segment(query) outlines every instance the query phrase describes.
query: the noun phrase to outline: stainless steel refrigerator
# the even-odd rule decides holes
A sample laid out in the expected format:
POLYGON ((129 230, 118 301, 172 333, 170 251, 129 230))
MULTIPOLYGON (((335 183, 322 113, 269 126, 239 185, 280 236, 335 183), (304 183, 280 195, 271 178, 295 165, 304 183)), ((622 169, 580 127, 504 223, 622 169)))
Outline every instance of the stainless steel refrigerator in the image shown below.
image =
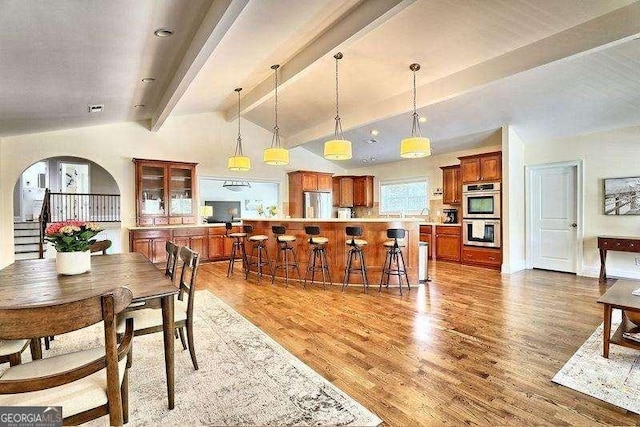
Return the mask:
POLYGON ((331 193, 325 192, 315 192, 304 192, 304 201, 303 210, 304 218, 331 218, 332 214, 332 198, 331 193))

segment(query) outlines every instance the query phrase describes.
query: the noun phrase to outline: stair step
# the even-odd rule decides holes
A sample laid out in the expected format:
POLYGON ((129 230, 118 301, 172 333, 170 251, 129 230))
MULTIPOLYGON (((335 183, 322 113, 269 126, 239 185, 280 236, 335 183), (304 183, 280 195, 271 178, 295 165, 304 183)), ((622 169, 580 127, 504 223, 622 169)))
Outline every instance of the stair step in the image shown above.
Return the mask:
POLYGON ((35 230, 29 229, 31 230, 14 230, 14 237, 39 237, 39 230, 35 230))
POLYGON ((14 254, 15 261, 16 260, 22 260, 35 259, 39 259, 39 253, 37 252, 28 252, 24 253, 18 253, 14 254))
POLYGON ((22 237, 15 237, 14 240, 14 245, 37 244, 39 243, 39 237, 37 236, 24 236, 22 237))
POLYGON ((33 253, 39 253, 39 248, 35 249, 36 250, 30 249, 20 250, 13 252, 16 254, 33 253))
POLYGON ((30 251, 39 251, 39 244, 37 243, 23 243, 21 244, 17 243, 15 244, 14 245, 14 252, 16 253, 20 253, 30 251))

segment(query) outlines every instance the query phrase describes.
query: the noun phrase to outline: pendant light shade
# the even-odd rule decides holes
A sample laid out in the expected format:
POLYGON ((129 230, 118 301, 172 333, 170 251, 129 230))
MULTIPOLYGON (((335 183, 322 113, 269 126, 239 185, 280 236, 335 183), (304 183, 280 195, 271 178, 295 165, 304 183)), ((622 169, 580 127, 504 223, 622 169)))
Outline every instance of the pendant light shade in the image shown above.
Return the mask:
POLYGON ((243 88, 236 88, 235 90, 238 95, 238 112, 237 116, 238 124, 238 133, 236 146, 234 155, 228 158, 228 169, 232 171, 249 171, 251 168, 251 162, 249 157, 244 156, 243 152, 242 143, 240 123, 240 92, 243 88))
POLYGON ((274 65, 270 68, 274 70, 275 90, 275 103, 274 107, 275 113, 275 123, 271 146, 264 150, 263 158, 263 162, 268 165, 272 165, 276 166, 289 164, 289 151, 283 147, 280 138, 278 123, 278 75, 277 71, 280 65, 274 65))
POLYGON ((431 155, 431 142, 429 138, 422 136, 420 127, 419 114, 417 113, 416 98, 416 73, 420 68, 419 64, 413 63, 415 64, 411 64, 410 69, 413 73, 413 106, 412 123, 411 136, 403 139, 401 142, 400 156, 404 158, 417 158, 426 157, 431 155))
POLYGON ((351 142, 344 138, 341 123, 341 119, 339 113, 339 97, 338 64, 339 60, 343 58, 343 54, 339 52, 334 56, 335 60, 335 68, 336 108, 335 126, 333 139, 325 142, 324 147, 323 158, 330 160, 347 160, 352 158, 352 149, 351 142))
POLYGON ((324 145, 324 158, 330 160, 347 160, 352 158, 352 151, 351 142, 347 140, 341 139, 333 139, 335 140, 326 141, 324 145))

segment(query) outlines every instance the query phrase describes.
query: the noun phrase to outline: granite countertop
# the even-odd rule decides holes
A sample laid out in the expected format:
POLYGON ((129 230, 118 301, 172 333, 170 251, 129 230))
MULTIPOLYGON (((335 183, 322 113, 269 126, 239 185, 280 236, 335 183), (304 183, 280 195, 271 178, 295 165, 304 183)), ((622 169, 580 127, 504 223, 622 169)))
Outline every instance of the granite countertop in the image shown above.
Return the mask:
POLYGON ((416 222, 420 225, 454 226, 461 227, 460 223, 453 224, 430 222, 424 221, 424 218, 401 218, 397 217, 391 218, 383 218, 379 217, 371 218, 370 217, 364 218, 353 218, 349 219, 331 218, 320 219, 316 218, 268 218, 261 217, 257 218, 243 218, 243 220, 250 221, 263 221, 286 222, 342 222, 363 223, 372 222, 370 223, 381 222, 416 222))
MULTIPOLYGON (((147 226, 143 226, 129 227, 128 230, 141 230, 164 229, 171 229, 194 228, 200 228, 221 227, 225 227, 225 223, 195 223, 197 224, 179 225, 169 225, 147 226)), ((243 222, 233 222, 232 224, 235 226, 241 226, 243 222)))

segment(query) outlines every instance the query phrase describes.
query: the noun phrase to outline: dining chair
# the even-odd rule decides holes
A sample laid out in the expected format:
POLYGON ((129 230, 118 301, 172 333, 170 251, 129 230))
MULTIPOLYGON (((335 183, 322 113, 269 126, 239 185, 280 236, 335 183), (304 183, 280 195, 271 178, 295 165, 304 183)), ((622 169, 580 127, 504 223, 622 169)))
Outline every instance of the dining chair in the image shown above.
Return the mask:
POLYGON ((30 340, 0 340, 0 363, 8 363, 12 366, 21 364, 22 359, 21 358, 22 353, 30 344, 30 340))
POLYGON ((101 240, 103 241, 98 241, 93 244, 89 247, 91 253, 102 252, 102 255, 107 255, 107 249, 109 249, 112 245, 112 241, 110 240, 101 240))
POLYGON ((119 426, 128 421, 128 369, 131 364, 130 358, 133 333, 133 321, 128 321, 120 345, 117 344, 116 329, 116 315, 127 307, 132 299, 131 290, 121 287, 107 293, 61 304, 18 309, 0 309, 0 339, 36 338, 41 336, 58 335, 103 322, 105 346, 63 354, 10 367, 0 378, 0 406, 29 406, 62 407, 63 423, 75 425, 109 414, 109 424, 119 426))
MULTIPOLYGON (((179 280, 180 291, 174 304, 174 325, 179 334, 184 350, 189 350, 195 370, 199 370, 195 352, 193 330, 194 305, 196 281, 199 263, 199 254, 186 246, 179 249, 179 257, 182 262, 182 268, 179 280), (186 328, 186 341, 183 335, 186 328)), ((121 313, 118 320, 118 333, 123 333, 125 328, 125 319, 133 319, 135 327, 134 334, 140 336, 163 331, 162 310, 155 308, 144 308, 121 313)))

